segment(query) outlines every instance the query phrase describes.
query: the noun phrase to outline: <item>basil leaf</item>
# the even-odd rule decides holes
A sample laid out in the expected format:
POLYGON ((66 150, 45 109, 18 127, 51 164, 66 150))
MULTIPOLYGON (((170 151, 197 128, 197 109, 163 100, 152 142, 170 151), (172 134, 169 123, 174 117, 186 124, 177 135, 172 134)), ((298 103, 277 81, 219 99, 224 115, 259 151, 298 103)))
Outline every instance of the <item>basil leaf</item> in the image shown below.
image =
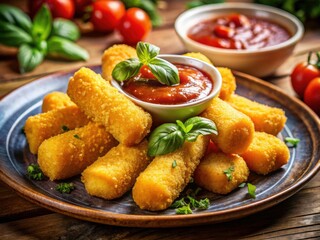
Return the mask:
POLYGON ((138 73, 142 65, 142 64, 138 59, 134 58, 130 58, 117 64, 113 70, 112 73, 113 80, 114 79, 118 81, 124 81, 132 77, 138 73))
POLYGON ((18 8, 8 5, 4 4, 0 4, 0 21, 3 21, 11 24, 23 30, 27 33, 31 34, 32 24, 32 23, 28 15, 26 15, 23 11, 18 8))
POLYGON ((177 68, 174 65, 167 61, 163 59, 157 58, 152 58, 148 64, 147 64, 153 74, 157 79, 157 80, 163 84, 168 85, 170 86, 175 85, 180 83, 180 81, 177 68))
POLYGON ((44 58, 44 54, 39 50, 37 48, 31 47, 31 46, 27 44, 23 44, 19 49, 18 55, 19 67, 21 73, 23 73, 31 71, 42 62, 44 58))
POLYGON ((182 146, 184 142, 184 137, 177 124, 171 123, 167 123, 161 125, 154 130, 151 135, 149 140, 148 149, 148 155, 151 156, 161 155, 173 152, 174 151, 182 146))
POLYGON ((86 60, 90 57, 87 51, 71 41, 60 37, 54 36, 48 40, 48 54, 53 57, 59 57, 64 58, 70 60, 86 60))
POLYGON ((71 21, 66 19, 58 18, 53 21, 53 27, 52 29, 51 36, 57 36, 68 39, 72 41, 74 41, 78 40, 80 36, 80 32, 79 29, 76 24, 71 21))
POLYGON ((49 36, 51 31, 52 25, 52 18, 51 13, 49 9, 45 3, 40 9, 35 16, 33 21, 32 34, 33 37, 36 42, 40 42, 42 40, 46 40, 49 36))
POLYGON ((4 21, 0 20, 0 27, 1 31, 0 38, 0 43, 7 46, 19 47, 22 44, 26 43, 30 43, 32 42, 32 38, 30 35, 20 28, 4 21))
POLYGON ((185 121, 184 125, 185 125, 187 129, 189 125, 193 125, 192 129, 186 134, 186 140, 192 142, 194 142, 200 134, 203 135, 218 134, 218 132, 216 126, 214 122, 206 118, 200 117, 193 117, 185 121))
POLYGON ((160 50, 160 48, 154 45, 148 43, 142 42, 138 42, 136 50, 137 51, 137 55, 140 61, 144 64, 148 64, 149 61, 154 58, 159 54, 160 50))
POLYGON ((250 183, 248 183, 247 186, 248 194, 249 194, 251 198, 256 198, 256 186, 250 183))

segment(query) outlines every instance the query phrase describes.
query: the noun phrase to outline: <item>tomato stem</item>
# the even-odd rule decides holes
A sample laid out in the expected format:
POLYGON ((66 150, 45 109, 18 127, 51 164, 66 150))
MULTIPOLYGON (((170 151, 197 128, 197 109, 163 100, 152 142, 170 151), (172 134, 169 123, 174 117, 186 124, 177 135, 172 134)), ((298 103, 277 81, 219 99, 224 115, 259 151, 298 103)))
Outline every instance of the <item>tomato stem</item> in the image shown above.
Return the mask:
POLYGON ((311 57, 313 52, 309 52, 308 55, 307 62, 309 66, 311 64, 310 60, 311 62, 311 57))

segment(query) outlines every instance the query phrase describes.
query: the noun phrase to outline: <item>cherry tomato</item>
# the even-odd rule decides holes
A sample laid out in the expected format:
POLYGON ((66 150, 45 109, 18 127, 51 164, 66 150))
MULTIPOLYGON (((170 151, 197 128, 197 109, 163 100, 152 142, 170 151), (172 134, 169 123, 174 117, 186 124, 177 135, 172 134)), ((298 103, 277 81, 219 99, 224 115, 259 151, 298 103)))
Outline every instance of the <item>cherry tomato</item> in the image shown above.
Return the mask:
POLYGON ((122 17, 124 16, 125 12, 125 8, 124 4, 120 1, 109 1, 101 0, 93 3, 92 8, 93 6, 93 9, 90 21, 91 21, 93 25, 95 30, 102 32, 106 32, 114 30, 119 23, 122 17))
POLYGON ((124 43, 133 44, 145 39, 148 34, 151 30, 152 27, 150 18, 149 17, 146 13, 146 12, 141 9, 137 8, 129 8, 124 16, 121 21, 117 29, 123 38, 124 43))
POLYGON ((291 83, 293 88, 298 95, 302 98, 303 98, 305 89, 307 87, 311 80, 319 76, 320 76, 320 72, 317 66, 313 64, 310 63, 311 53, 309 53, 308 57, 308 61, 297 64, 292 73, 291 74, 291 83))
POLYGON ((59 18, 72 19, 74 15, 75 11, 75 8, 73 0, 29 0, 28 4, 30 15, 33 17, 45 2, 48 6, 51 12, 53 18, 59 18))
POLYGON ((320 77, 317 77, 310 82, 305 90, 304 95, 304 102, 316 113, 320 116, 320 77))

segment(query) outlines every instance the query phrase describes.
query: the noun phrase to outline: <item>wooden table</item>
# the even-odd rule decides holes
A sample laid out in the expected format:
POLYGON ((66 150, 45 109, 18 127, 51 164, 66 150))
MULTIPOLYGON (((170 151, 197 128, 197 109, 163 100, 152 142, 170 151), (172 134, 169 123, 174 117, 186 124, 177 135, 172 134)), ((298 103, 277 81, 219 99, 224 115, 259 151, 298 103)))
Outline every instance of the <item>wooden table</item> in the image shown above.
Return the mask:
MULTIPOLYGON (((320 173, 318 173, 302 190, 287 200, 269 209, 242 219, 230 222, 217 224, 183 228, 157 229, 129 228, 110 226, 83 221, 52 212, 29 202, 21 198, 11 189, 0 182, 0 239, 109 239, 213 239, 217 238, 228 239, 236 239, 240 238, 251 239, 264 239, 268 238, 281 239, 304 239, 309 238, 320 239, 320 173)), ((86 48, 91 56, 88 62, 68 62, 47 60, 39 67, 31 73, 20 75, 17 71, 17 63, 14 49, 0 48, 0 97, 13 89, 37 78, 57 71, 74 69, 84 65, 99 64, 102 52, 106 48, 119 41, 119 36, 114 33, 103 35, 87 33, 79 40, 79 44, 86 48)), ((182 53, 186 51, 174 31, 173 25, 175 19, 185 8, 185 1, 171 1, 163 4, 161 12, 164 22, 162 26, 153 30, 147 40, 160 47, 162 53, 182 53)), ((295 50, 294 54, 278 70, 275 75, 266 79, 284 90, 290 95, 294 95, 288 75, 296 62, 304 60, 309 50, 320 50, 320 28, 316 29, 307 29, 304 37, 295 50)), ((3 1, 26 9, 25 1, 14 1, 3 1)))

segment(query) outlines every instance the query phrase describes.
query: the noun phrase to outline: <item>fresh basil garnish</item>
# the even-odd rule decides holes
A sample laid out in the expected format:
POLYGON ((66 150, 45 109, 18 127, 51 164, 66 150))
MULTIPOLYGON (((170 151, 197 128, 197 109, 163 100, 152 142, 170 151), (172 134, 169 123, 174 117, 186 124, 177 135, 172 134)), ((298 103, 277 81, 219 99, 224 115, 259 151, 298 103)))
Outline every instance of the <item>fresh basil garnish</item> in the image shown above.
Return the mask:
POLYGON ((80 35, 80 33, 79 29, 76 24, 68 20, 60 18, 58 18, 54 20, 52 29, 51 36, 56 36, 71 40, 71 41, 75 41, 79 39, 80 35))
POLYGON ((148 152, 148 156, 155 156, 170 153, 180 148, 186 140, 187 141, 192 142, 196 140, 199 135, 217 134, 217 129, 215 124, 210 120, 205 118, 199 117, 194 117, 189 119, 183 123, 179 120, 177 120, 177 123, 166 123, 159 126, 152 132, 149 139, 148 152))
POLYGON ((34 18, 33 22, 32 31, 32 35, 35 41, 38 42, 47 39, 50 34, 52 26, 52 17, 49 9, 46 4, 44 4, 37 13, 34 18))
POLYGON ((140 68, 144 65, 148 66, 155 77, 160 83, 171 86, 174 85, 179 84, 180 80, 177 68, 169 62, 163 59, 157 58, 160 50, 158 47, 148 43, 138 42, 136 49, 138 58, 134 64, 130 63, 122 63, 128 60, 118 63, 113 70, 112 75, 113 79, 117 81, 123 81, 127 80, 139 72, 140 68), (122 73, 127 69, 129 69, 129 73, 122 73))
POLYGON ((32 42, 32 37, 26 32, 22 29, 16 26, 6 22, 0 20, 0 27, 1 31, 0 38, 0 44, 2 44, 8 46, 17 47, 21 45, 21 44, 30 43, 32 42))
POLYGON ((31 71, 38 65, 42 62, 44 58, 44 54, 38 49, 27 44, 23 44, 19 49, 18 56, 20 72, 23 73, 31 71))

